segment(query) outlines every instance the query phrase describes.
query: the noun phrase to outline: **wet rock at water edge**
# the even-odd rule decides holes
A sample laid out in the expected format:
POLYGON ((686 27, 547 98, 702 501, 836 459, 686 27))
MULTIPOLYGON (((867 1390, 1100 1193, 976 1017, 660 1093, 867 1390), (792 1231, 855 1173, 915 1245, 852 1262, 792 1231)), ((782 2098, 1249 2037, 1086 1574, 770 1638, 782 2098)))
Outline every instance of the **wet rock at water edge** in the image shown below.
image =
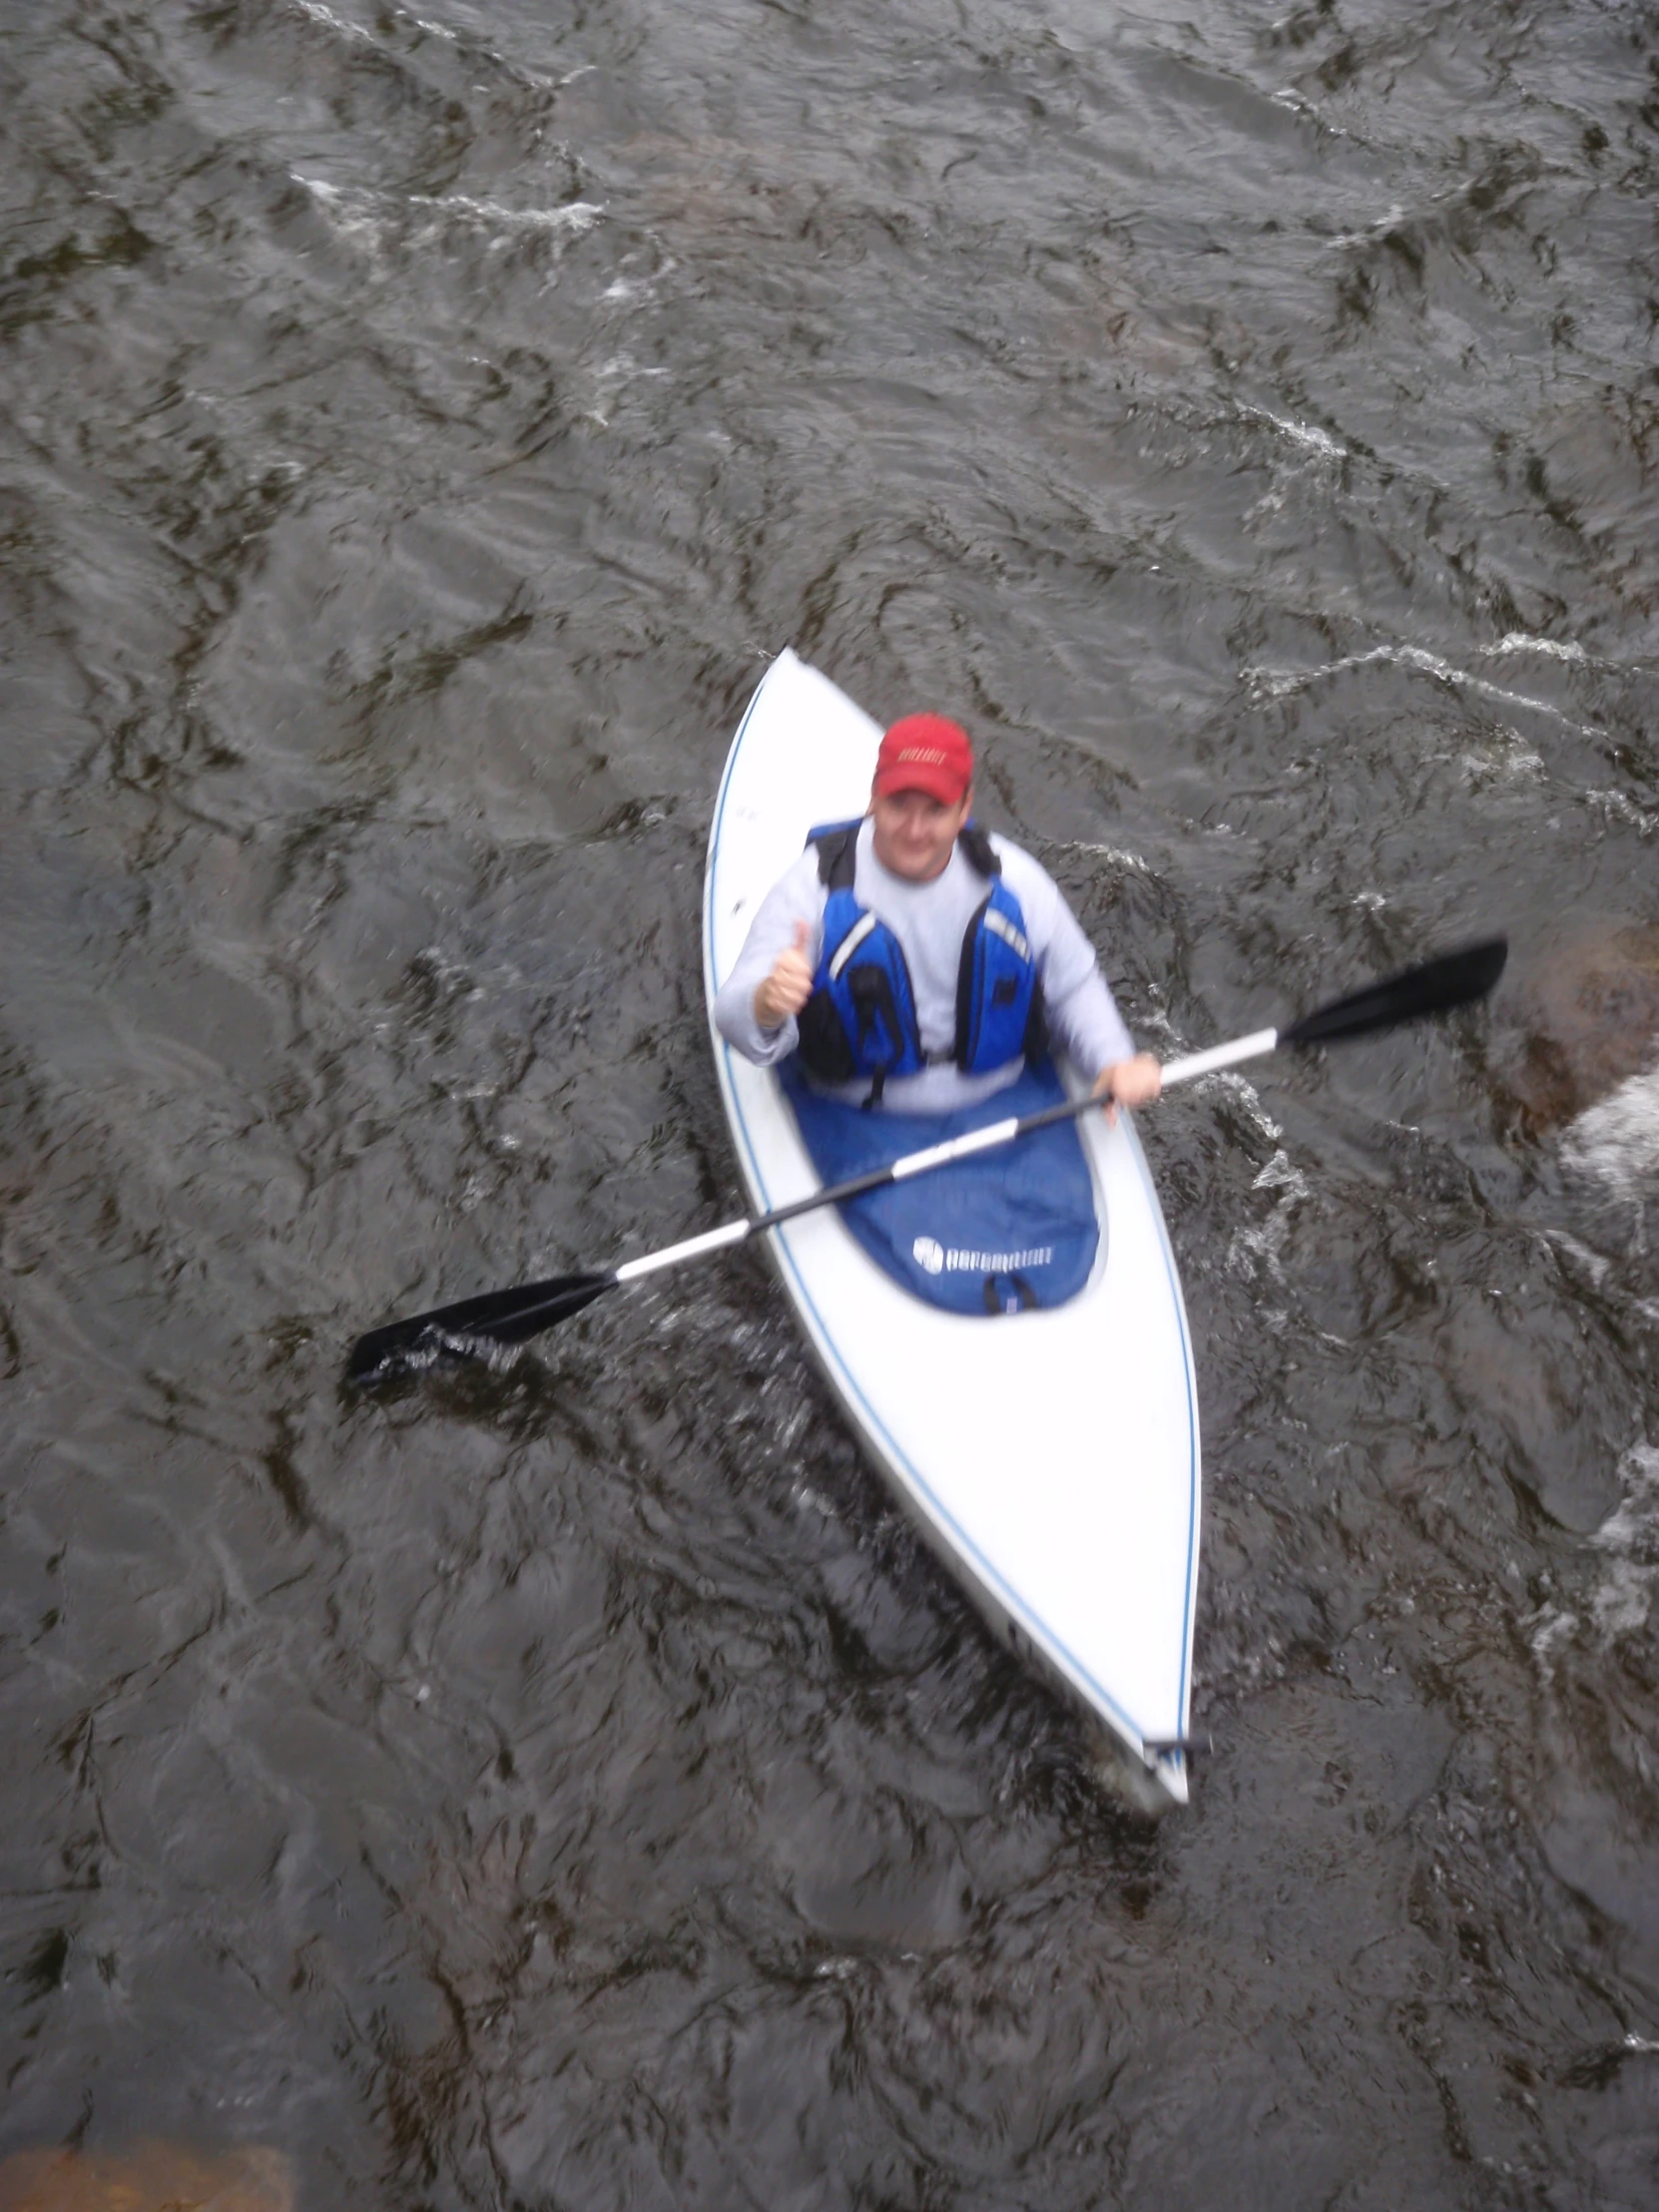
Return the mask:
POLYGON ((1524 1033, 1517 1061, 1504 1069, 1505 1087, 1524 1133, 1536 1138, 1571 1121, 1659 1059, 1659 922, 1610 927, 1547 956, 1526 977, 1521 1004, 1524 1033))
POLYGON ((282 2154, 270 2148, 246 2148, 214 2154, 176 2143, 153 2141, 119 2153, 47 2149, 24 2151, 0 2161, 0 2212, 295 2212, 297 2200, 290 2164, 282 2154))

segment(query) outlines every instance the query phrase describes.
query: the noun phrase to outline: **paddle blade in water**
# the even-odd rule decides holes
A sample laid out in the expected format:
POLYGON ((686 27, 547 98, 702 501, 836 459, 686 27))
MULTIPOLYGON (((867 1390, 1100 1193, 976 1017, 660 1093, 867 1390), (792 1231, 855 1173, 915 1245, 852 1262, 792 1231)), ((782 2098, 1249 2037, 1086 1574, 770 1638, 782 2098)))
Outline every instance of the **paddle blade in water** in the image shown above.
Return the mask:
POLYGON ((359 1386, 431 1366, 444 1358, 490 1360, 497 1352, 519 1344, 573 1316, 616 1284, 614 1272, 568 1275, 483 1295, 389 1325, 361 1337, 352 1347, 347 1364, 347 1381, 359 1386))
POLYGON ((1279 1035, 1279 1046, 1305 1046, 1348 1038, 1460 1006, 1487 995, 1502 973, 1506 958, 1506 939, 1500 935, 1438 957, 1322 1006, 1279 1035))

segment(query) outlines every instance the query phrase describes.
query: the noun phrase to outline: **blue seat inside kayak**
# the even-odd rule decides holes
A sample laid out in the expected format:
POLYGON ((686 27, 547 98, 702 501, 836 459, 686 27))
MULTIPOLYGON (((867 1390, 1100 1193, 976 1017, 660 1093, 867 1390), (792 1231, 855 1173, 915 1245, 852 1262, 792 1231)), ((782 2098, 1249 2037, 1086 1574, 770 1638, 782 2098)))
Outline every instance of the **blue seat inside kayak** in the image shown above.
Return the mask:
MULTIPOLYGON (((872 1260, 914 1296, 951 1312, 984 1316, 1059 1305, 1081 1291, 1093 1268, 1100 1237, 1092 1178, 1075 1123, 1061 1122, 999 1148, 866 1193, 839 1209, 848 1229, 872 1260)), ((780 1071, 808 1152, 825 1184, 848 1180, 910 1153, 1014 1115, 1024 1115, 1059 1102, 1066 1094, 1051 1061, 1025 1070, 1014 1084, 974 1106, 946 1114, 896 1114, 853 1107, 814 1091, 792 1058, 780 1071)))

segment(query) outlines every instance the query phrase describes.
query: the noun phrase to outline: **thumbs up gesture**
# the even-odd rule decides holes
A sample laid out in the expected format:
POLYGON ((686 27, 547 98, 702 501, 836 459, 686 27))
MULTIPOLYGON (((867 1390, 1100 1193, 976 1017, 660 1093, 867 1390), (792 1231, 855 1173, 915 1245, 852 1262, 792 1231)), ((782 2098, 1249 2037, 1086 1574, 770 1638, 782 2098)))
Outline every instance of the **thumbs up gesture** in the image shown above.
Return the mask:
POLYGON ((813 967, 810 954, 813 932, 807 920, 797 920, 794 945, 780 954, 769 974, 756 990, 753 1001, 756 1022, 763 1030, 776 1030, 787 1019, 799 1013, 811 997, 813 986, 813 967))

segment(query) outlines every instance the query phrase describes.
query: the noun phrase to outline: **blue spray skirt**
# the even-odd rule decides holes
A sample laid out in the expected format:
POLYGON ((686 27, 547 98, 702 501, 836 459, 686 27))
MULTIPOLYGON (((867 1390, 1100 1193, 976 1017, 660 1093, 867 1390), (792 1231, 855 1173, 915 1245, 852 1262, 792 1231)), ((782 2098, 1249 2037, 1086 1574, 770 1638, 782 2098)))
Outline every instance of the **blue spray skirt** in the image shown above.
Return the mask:
MULTIPOLYGON (((1082 1290, 1094 1267, 1100 1236, 1093 1183, 1075 1123, 1067 1121, 1035 1132, 1009 1145, 867 1193, 838 1209, 848 1229, 869 1257, 902 1286, 929 1304, 963 1315, 991 1315, 1062 1304, 1082 1290)), ((779 1071, 808 1151, 824 1184, 839 1182, 1010 1116, 1022 1116, 1063 1101, 1065 1092, 1051 1061, 1025 1070, 1013 1085, 976 1104, 947 1114, 898 1114, 849 1106, 812 1090, 792 1057, 779 1071)))

